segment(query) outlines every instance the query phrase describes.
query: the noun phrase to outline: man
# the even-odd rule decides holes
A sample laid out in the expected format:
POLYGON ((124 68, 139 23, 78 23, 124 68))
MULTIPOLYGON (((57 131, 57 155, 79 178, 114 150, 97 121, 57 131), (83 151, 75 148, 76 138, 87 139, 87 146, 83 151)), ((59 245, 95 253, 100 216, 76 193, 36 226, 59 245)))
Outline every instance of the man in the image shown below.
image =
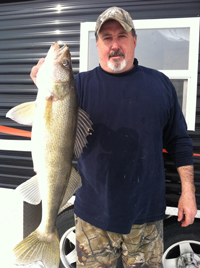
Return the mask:
MULTIPOLYGON (((182 222, 183 227, 193 223, 196 212, 195 190, 193 180, 192 143, 187 133, 185 121, 178 102, 174 87, 166 76, 157 71, 140 66, 134 56, 137 38, 132 20, 128 12, 120 8, 111 7, 100 15, 96 23, 95 33, 100 65, 92 71, 78 74, 75 78, 80 106, 89 114, 94 124, 94 132, 88 139, 88 146, 78 161, 78 167, 82 180, 82 187, 77 191, 74 211, 76 215, 77 257, 77 267, 116 267, 117 260, 121 253, 124 267, 163 267, 161 262, 163 243, 162 221, 165 215, 165 178, 162 154, 163 146, 167 149, 174 161, 181 179, 182 191, 178 206, 178 220, 182 222)), ((42 62, 41 60, 32 70, 31 77, 35 81, 36 73, 42 62)))

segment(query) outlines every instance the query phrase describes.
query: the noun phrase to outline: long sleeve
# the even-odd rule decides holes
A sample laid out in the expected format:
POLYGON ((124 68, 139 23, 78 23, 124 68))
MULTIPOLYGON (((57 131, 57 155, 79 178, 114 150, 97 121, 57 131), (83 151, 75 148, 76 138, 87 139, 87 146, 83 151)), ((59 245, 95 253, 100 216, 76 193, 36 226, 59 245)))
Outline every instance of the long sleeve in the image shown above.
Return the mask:
POLYGON ((187 132, 187 128, 185 120, 179 104, 178 102, 177 95, 174 88, 172 84, 171 83, 172 89, 171 110, 170 112, 171 114, 163 132, 163 141, 164 147, 168 152, 171 156, 177 168, 181 166, 189 165, 193 165, 193 154, 192 141, 187 132))

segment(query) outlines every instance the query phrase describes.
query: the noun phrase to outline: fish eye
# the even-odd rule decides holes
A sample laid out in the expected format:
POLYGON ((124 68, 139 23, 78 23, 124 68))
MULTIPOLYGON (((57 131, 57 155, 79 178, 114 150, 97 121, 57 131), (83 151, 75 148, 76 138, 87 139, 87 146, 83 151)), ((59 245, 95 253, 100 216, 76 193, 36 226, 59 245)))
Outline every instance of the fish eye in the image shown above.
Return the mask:
POLYGON ((68 67, 70 66, 70 64, 68 60, 63 60, 63 66, 68 67))

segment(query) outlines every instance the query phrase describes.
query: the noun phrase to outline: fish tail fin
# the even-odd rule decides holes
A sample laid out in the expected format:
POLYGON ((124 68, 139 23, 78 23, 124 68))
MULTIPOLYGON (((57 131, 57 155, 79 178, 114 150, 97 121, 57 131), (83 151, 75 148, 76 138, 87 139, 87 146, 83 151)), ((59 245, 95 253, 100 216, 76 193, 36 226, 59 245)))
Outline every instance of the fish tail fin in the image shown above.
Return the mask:
POLYGON ((59 242, 59 237, 56 229, 55 233, 51 233, 53 234, 46 236, 42 235, 37 229, 18 244, 13 250, 13 256, 15 265, 27 265, 32 263, 41 261, 43 264, 45 268, 58 268, 59 266, 60 259, 59 242))

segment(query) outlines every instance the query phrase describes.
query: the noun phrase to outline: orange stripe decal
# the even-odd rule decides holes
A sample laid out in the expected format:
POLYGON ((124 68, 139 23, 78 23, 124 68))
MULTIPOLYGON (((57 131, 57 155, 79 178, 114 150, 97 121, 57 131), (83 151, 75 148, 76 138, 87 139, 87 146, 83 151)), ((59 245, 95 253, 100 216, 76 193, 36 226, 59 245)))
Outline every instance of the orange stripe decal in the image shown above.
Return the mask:
MULTIPOLYGON (((193 156, 197 156, 200 157, 200 154, 194 153, 193 152, 193 156)), ((163 153, 169 153, 164 149, 163 149, 163 153)))
POLYGON ((25 137, 31 138, 31 132, 18 129, 8 127, 2 126, 0 124, 0 132, 12 135, 20 136, 25 137))
MULTIPOLYGON (((7 134, 19 136, 31 138, 31 132, 18 129, 8 127, 2 126, 0 124, 0 133, 5 133, 7 134)), ((200 157, 200 154, 194 153, 193 152, 193 156, 197 156, 200 157)), ((169 153, 164 149, 163 149, 163 153, 169 153)))

